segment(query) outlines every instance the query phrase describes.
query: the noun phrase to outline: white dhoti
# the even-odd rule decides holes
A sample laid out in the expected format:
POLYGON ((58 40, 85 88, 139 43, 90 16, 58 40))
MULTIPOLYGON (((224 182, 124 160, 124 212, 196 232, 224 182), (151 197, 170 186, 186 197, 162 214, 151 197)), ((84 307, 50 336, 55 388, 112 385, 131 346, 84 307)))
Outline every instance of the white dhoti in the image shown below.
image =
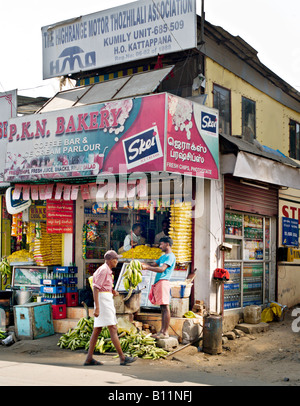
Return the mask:
MULTIPOLYGON (((106 326, 115 325, 117 324, 116 311, 114 304, 113 295, 111 292, 98 292, 99 308, 99 316, 94 318, 94 327, 102 327, 106 326)), ((94 303, 94 307, 95 309, 95 305, 94 303)))

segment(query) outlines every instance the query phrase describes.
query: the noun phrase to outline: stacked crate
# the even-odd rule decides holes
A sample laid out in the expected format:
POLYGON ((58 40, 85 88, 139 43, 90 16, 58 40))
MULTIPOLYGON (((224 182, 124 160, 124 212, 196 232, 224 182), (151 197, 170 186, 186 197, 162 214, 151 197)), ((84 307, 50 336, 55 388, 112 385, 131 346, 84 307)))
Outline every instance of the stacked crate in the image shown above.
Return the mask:
POLYGON ((52 307, 53 319, 61 319, 66 318, 66 289, 61 276, 53 271, 54 272, 46 275, 45 279, 41 280, 41 285, 40 291, 42 294, 42 302, 46 302, 51 303, 52 307))
POLYGON ((55 267, 54 268, 54 272, 58 273, 62 275, 63 275, 63 282, 66 288, 66 305, 67 307, 71 307, 78 306, 78 287, 77 289, 78 278, 74 276, 77 274, 78 268, 75 266, 57 266, 55 267))
POLYGON ((77 272, 77 267, 71 266, 54 266, 52 273, 46 275, 46 278, 41 280, 41 287, 40 291, 42 294, 42 302, 46 302, 51 303, 53 312, 53 319, 62 319, 67 317, 67 307, 76 306, 78 305, 78 290, 77 288, 78 278, 74 276, 77 272))

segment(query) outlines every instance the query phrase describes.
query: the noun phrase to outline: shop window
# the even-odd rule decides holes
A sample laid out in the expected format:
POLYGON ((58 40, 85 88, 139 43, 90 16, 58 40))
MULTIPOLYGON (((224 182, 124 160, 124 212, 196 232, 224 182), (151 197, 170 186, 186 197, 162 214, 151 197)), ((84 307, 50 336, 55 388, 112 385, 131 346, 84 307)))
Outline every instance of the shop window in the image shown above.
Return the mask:
POLYGON ((256 138, 256 105, 255 101, 242 97, 242 134, 245 140, 250 141, 251 141, 256 138))
POLYGON ((224 284, 224 310, 231 309, 254 305, 261 305, 269 301, 269 285, 271 257, 270 252, 271 240, 271 225, 270 218, 268 217, 225 211, 225 239, 232 247, 231 251, 225 253, 225 267, 228 271, 230 275, 230 280, 224 284))
POLYGON ((289 137, 290 141, 290 146, 289 155, 290 157, 295 159, 300 160, 300 123, 297 122, 293 120, 290 120, 290 125, 289 123, 290 129, 289 137))
POLYGON ((231 97, 230 90, 226 89, 214 84, 213 93, 213 107, 219 110, 219 133, 224 134, 231 135, 231 97))

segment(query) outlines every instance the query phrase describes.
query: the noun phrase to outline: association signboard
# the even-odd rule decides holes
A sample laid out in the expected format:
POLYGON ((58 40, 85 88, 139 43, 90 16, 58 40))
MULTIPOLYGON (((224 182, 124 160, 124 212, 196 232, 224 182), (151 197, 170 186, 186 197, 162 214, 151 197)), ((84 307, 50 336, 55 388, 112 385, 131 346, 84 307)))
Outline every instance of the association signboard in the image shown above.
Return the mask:
POLYGON ((138 172, 154 172, 167 171, 218 180, 218 111, 164 92, 146 96, 77 107, 10 119, 8 129, 8 140, 4 180, 18 182, 45 179, 62 179, 95 176, 102 172, 114 174, 138 172))
POLYGON ((196 22, 196 0, 140 0, 135 2, 84 16, 42 27, 43 77, 45 79, 114 65, 155 56, 159 54, 163 54, 180 51, 197 47, 196 22))

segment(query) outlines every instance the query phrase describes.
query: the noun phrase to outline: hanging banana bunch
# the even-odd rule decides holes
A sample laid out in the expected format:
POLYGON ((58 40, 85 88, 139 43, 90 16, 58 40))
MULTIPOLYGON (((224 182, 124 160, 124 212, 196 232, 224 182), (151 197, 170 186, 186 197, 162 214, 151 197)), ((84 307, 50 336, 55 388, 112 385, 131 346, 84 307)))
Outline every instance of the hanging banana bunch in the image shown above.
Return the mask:
POLYGON ((142 267, 141 262, 137 260, 132 260, 126 267, 125 271, 123 275, 123 281, 124 287, 128 293, 126 297, 125 296, 124 301, 127 301, 131 296, 133 291, 138 285, 138 284, 142 282, 142 272, 141 274, 142 267))
POLYGON ((0 265, 0 274, 3 276, 9 276, 11 273, 11 268, 9 263, 6 257, 3 257, 1 262, 0 265))

